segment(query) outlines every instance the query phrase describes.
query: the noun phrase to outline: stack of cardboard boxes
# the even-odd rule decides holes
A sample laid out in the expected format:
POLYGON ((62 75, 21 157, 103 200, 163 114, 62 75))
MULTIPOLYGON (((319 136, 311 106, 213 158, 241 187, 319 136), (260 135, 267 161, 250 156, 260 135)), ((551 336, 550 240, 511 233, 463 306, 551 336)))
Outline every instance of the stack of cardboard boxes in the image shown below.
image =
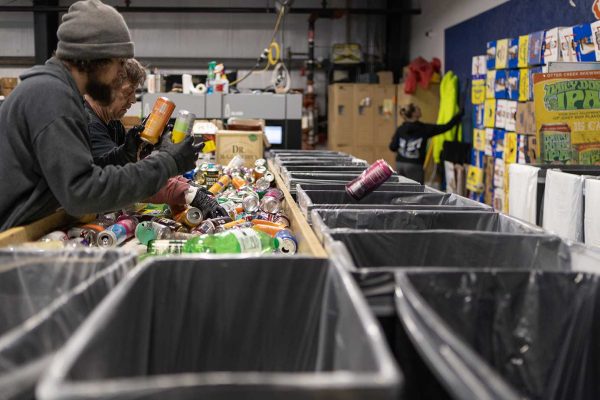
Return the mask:
POLYGON ((404 94, 404 84, 355 84, 338 83, 329 86, 328 131, 328 149, 347 152, 372 163, 381 157, 394 166, 396 154, 388 149, 396 128, 403 122, 399 115, 399 107, 412 102, 421 107, 423 114, 421 121, 435 123, 439 107, 439 84, 432 83, 428 89, 419 88, 415 94, 411 95, 404 94))

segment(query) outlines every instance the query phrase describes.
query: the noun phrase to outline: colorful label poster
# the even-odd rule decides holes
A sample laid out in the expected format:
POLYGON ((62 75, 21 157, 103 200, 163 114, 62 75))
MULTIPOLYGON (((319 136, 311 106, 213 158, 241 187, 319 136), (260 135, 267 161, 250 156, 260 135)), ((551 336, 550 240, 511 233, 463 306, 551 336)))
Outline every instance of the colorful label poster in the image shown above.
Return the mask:
POLYGON ((539 74, 534 75, 534 90, 536 125, 539 162, 549 164, 573 164, 600 165, 600 71, 578 71, 557 73, 539 74))

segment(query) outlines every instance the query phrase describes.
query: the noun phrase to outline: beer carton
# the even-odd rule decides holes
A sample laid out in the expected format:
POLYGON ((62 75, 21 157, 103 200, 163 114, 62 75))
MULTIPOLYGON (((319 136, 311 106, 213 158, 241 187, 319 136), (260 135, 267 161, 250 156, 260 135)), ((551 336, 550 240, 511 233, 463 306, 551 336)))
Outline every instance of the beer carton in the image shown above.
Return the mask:
POLYGON ((484 126, 487 128, 493 128, 495 127, 496 119, 496 100, 494 99, 487 99, 485 102, 484 107, 485 105, 484 126))
POLYGON ((505 127, 506 122, 506 118, 507 100, 500 99, 496 101, 496 110, 495 127, 500 129, 504 129, 505 127))
POLYGON ((481 79, 485 79, 487 71, 487 57, 484 55, 480 56, 474 56, 472 59, 472 79, 474 80, 481 79))
POLYGON ((545 63, 562 61, 561 56, 559 42, 559 28, 553 28, 545 31, 544 48, 544 59, 545 63))
POLYGON ((504 70, 496 70, 496 76, 494 88, 495 96, 496 99, 506 99, 508 95, 507 84, 508 86, 508 71, 504 70))
POLYGON ((483 129, 485 126, 484 122, 485 112, 485 106, 484 104, 480 104, 478 105, 474 105, 473 107, 473 111, 472 115, 473 119, 472 121, 473 125, 474 128, 479 129, 483 129))
POLYGON ((509 100, 507 100, 505 106, 505 129, 508 131, 516 131, 517 114, 518 102, 509 100))
POLYGON ((486 97, 486 80, 482 79, 477 79, 472 81, 471 101, 473 105, 484 104, 486 97))
POLYGON ((527 68, 529 59, 529 35, 523 35, 518 37, 518 68, 527 68))
POLYGON ((592 38, 595 50, 596 58, 596 60, 600 60, 600 21, 596 21, 591 24, 592 38))
POLYGON ((496 69, 496 41, 491 41, 486 43, 486 48, 487 69, 488 71, 496 69))
POLYGON ((486 136, 485 139, 485 145, 484 152, 486 156, 488 156, 493 157, 494 153, 493 145, 494 133, 494 129, 492 128, 486 128, 485 131, 486 136))
POLYGON ((520 88, 519 84, 520 74, 520 70, 508 70, 507 87, 507 97, 508 99, 517 101, 519 97, 520 88))
POLYGON ((539 31, 529 35, 529 47, 528 66, 535 66, 544 64, 544 53, 543 49, 544 43, 544 31, 539 31))
POLYGON ((488 70, 486 76, 486 99, 494 99, 495 97, 495 87, 496 75, 497 71, 495 70, 488 70))
POLYGON ((505 69, 508 68, 508 43, 509 39, 502 39, 497 41, 496 46, 496 58, 495 65, 497 70, 505 69))
POLYGON ((596 62, 596 52, 594 42, 592 35, 592 30, 590 24, 582 24, 573 27, 574 39, 576 45, 577 59, 580 62, 596 62))
POLYGON ((564 28, 559 28, 559 35, 560 55, 562 62, 577 62, 577 53, 575 44, 574 39, 573 27, 566 27, 564 28))
POLYGON ((508 68, 510 69, 514 69, 518 68, 519 54, 519 38, 512 38, 514 39, 509 39, 508 46, 508 68))

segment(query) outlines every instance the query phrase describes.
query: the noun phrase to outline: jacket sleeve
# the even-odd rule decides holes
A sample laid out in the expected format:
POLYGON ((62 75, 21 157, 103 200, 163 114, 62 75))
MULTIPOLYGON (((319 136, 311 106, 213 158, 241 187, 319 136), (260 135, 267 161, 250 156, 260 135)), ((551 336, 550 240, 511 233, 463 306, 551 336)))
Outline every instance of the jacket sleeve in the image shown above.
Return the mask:
POLYGON ((75 215, 104 212, 121 208, 148 197, 157 192, 166 182, 169 177, 177 175, 177 165, 172 156, 163 152, 158 152, 137 163, 130 163, 122 167, 110 165, 103 168, 94 164, 90 149, 85 137, 87 125, 68 117, 61 117, 56 119, 42 130, 33 140, 33 148, 44 176, 51 191, 68 213, 75 215))
POLYGON ((422 131, 421 136, 428 139, 429 138, 443 133, 451 129, 460 122, 462 118, 462 114, 457 114, 447 123, 443 125, 429 124, 422 124, 422 131))
POLYGON ((400 133, 400 127, 398 127, 389 145, 389 150, 393 152, 397 152, 399 147, 398 141, 400 133))
POLYGON ((129 161, 125 151, 124 146, 117 146, 109 136, 108 127, 99 121, 91 120, 88 125, 88 129, 91 146, 91 151, 95 164, 101 167, 109 165, 118 165, 122 166, 128 163, 129 161))

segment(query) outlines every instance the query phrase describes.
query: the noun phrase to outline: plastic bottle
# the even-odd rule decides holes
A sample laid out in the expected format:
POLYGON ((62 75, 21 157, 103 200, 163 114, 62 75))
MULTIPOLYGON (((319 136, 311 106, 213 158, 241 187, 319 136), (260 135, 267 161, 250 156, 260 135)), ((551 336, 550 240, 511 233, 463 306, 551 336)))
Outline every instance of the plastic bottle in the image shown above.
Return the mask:
POLYGON ((235 229, 212 235, 204 235, 191 239, 184 245, 184 253, 216 253, 220 254, 253 253, 270 253, 279 248, 278 240, 271 237, 265 233, 256 231, 251 228, 245 228, 241 229, 235 229))

